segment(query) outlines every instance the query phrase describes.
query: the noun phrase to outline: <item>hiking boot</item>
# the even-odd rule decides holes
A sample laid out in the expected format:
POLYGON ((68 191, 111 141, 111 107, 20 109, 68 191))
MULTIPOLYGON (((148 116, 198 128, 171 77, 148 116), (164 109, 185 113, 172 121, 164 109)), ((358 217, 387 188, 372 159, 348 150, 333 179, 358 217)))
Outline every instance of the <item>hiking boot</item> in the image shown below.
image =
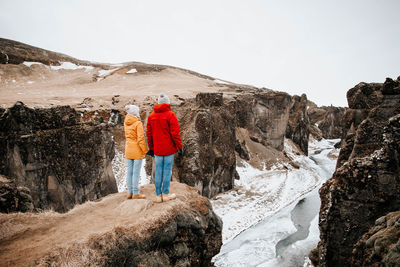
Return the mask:
POLYGON ((133 199, 144 199, 147 197, 145 195, 137 194, 138 195, 133 195, 133 199))
POLYGON ((176 198, 176 196, 173 192, 172 194, 167 194, 163 195, 163 201, 167 201, 172 200, 176 198))
POLYGON ((156 196, 156 202, 159 203, 163 202, 163 200, 162 195, 158 195, 160 196, 156 196))
POLYGON ((127 195, 127 199, 132 199, 132 195, 134 194, 130 193, 127 195))

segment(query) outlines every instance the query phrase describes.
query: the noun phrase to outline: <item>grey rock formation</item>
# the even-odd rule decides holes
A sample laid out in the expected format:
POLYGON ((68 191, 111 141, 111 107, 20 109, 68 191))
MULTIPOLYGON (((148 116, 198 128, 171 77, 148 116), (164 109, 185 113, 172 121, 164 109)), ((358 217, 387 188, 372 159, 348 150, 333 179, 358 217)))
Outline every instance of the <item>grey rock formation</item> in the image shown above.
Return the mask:
POLYGON ((351 114, 358 114, 354 116, 349 116, 350 120, 345 122, 350 127, 340 154, 338 164, 333 177, 326 182, 320 190, 321 204, 319 224, 321 240, 316 251, 312 252, 314 263, 320 266, 349 266, 351 262, 351 255, 355 245, 360 239, 374 224, 379 217, 400 209, 400 96, 399 92, 400 82, 389 79, 383 84, 359 84, 348 92, 348 100, 351 114), (393 86, 393 81, 396 85, 389 90, 384 90, 389 82, 393 86), (367 117, 360 122, 360 114, 367 117))
POLYGON ((75 204, 97 199, 110 193, 117 192, 116 183, 112 172, 111 161, 114 155, 114 143, 105 124, 87 124, 80 123, 80 114, 73 109, 67 106, 48 109, 31 109, 20 103, 6 110, 0 110, 0 152, 5 156, 0 158, 0 173, 7 176, 14 181, 17 186, 23 186, 30 189, 34 207, 38 209, 47 209, 51 208, 57 211, 64 212, 72 208, 75 204))
POLYGON ((292 97, 292 101, 288 123, 286 130, 286 137, 291 139, 298 145, 305 155, 308 155, 308 143, 310 131, 310 122, 307 110, 307 103, 308 105, 307 97, 304 93, 301 97, 296 95, 292 97))
POLYGON ((292 104, 291 101, 291 96, 286 93, 264 90, 250 94, 244 94, 238 95, 232 105, 234 108, 236 123, 236 127, 247 129, 252 140, 260 143, 266 146, 270 146, 280 151, 283 151, 283 143, 289 118, 290 109, 292 104))
POLYGON ((398 266, 400 263, 400 211, 387 214, 387 215, 377 219, 374 226, 365 234, 362 237, 357 243, 352 253, 352 257, 351 262, 352 266, 398 266))
MULTIPOLYGON (((343 137, 344 131, 344 118, 347 108, 330 106, 325 106, 319 107, 309 100, 308 102, 309 107, 307 111, 310 121, 311 127, 316 126, 320 131, 323 138, 328 139, 339 139, 343 137)), ((316 132, 314 135, 318 138, 320 133, 316 132)), ((312 129, 310 130, 314 132, 316 130, 312 129)))
POLYGON ((184 151, 184 156, 176 158, 175 164, 177 168, 178 176, 179 181, 195 187, 201 192, 201 194, 210 198, 219 193, 232 189, 233 185, 233 181, 236 176, 235 139, 235 116, 226 107, 222 106, 222 94, 209 94, 198 94, 194 103, 194 107, 188 108, 184 106, 178 109, 177 112, 181 129, 181 137, 183 141, 184 151))

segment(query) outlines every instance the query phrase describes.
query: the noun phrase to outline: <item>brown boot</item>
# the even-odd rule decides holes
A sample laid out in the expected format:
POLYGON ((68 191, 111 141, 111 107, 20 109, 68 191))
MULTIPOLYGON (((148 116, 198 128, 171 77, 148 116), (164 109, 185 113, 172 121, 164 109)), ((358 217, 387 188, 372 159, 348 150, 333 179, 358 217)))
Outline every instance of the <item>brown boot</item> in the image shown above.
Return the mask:
POLYGON ((132 199, 132 195, 134 194, 130 193, 127 195, 127 199, 132 199))
POLYGON ((133 195, 133 199, 144 199, 147 197, 145 195, 137 194, 138 195, 133 195))
POLYGON ((176 198, 176 196, 173 192, 172 194, 167 194, 163 195, 163 201, 167 201, 172 200, 176 198))
POLYGON ((159 203, 163 202, 163 198, 162 195, 158 195, 160 196, 156 196, 156 202, 159 203))

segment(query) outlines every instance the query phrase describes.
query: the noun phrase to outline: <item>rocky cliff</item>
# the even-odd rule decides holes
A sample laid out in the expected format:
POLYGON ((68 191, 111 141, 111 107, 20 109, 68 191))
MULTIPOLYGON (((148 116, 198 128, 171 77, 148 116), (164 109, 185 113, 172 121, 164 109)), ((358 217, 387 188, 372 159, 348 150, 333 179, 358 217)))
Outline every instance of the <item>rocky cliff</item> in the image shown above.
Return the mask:
MULTIPOLYGON (((313 252, 312 260, 319 266, 350 266, 353 262, 354 266, 360 266, 356 263, 362 261, 359 257, 359 249, 365 240, 362 238, 380 217, 400 209, 400 78, 395 81, 389 78, 382 84, 370 84, 362 83, 349 90, 347 95, 349 106, 346 116, 345 126, 348 131, 343 144, 336 170, 332 178, 327 181, 320 190, 321 204, 319 223, 321 240, 316 251, 313 252), (352 252, 359 241, 358 250, 352 257, 352 252)), ((381 250, 390 251, 389 246, 381 250)))
POLYGON ((286 130, 286 137, 292 139, 294 143, 296 143, 304 153, 306 155, 308 155, 308 143, 310 132, 310 121, 309 116, 307 110, 307 97, 304 93, 301 97, 297 96, 296 95, 292 97, 292 102, 291 106, 289 119, 286 130))
MULTIPOLYGON (((24 110, 18 113, 29 115, 28 122, 14 127, 2 134, 4 142, 12 142, 3 149, 7 154, 0 171, 11 178, 18 177, 17 184, 30 188, 35 207, 42 208, 52 207, 59 211, 71 208, 73 204, 98 197, 110 191, 108 179, 111 175, 108 163, 114 153, 109 140, 111 134, 121 153, 124 139, 122 125, 125 104, 135 104, 141 107, 141 120, 145 122, 153 107, 160 92, 168 92, 173 110, 178 115, 185 152, 183 157, 176 157, 173 179, 195 186, 204 196, 210 197, 232 188, 236 177, 236 158, 242 159, 259 168, 269 167, 279 159, 289 161, 282 152, 284 136, 291 137, 306 155, 308 148, 308 123, 306 97, 292 97, 287 93, 227 82, 190 71, 173 67, 133 62, 121 64, 101 64, 84 61, 10 40, 0 39, 0 50, 3 54, 0 69, 1 81, 0 98, 4 100, 2 107, 22 100, 32 107, 58 107, 54 109, 37 108, 30 110, 15 107, 7 110, 24 110), (47 126, 53 113, 58 115, 59 125, 47 126), (38 120, 34 113, 45 114, 45 120, 38 120), (87 147, 96 147, 94 155, 90 155, 87 147), (61 165, 61 158, 67 159, 67 165, 61 165), (71 108, 60 108, 63 103, 71 108), (50 151, 53 146, 55 151, 50 151)), ((147 169, 153 164, 148 160, 147 169)))
MULTIPOLYGON (((275 153, 282 151, 284 138, 287 130, 290 116, 292 118, 291 138, 307 153, 308 137, 307 117, 302 116, 306 113, 306 105, 295 106, 296 112, 289 112, 296 102, 288 94, 265 89, 250 91, 244 94, 226 95, 222 93, 198 93, 194 99, 186 99, 178 105, 171 107, 177 114, 181 129, 181 135, 185 152, 183 157, 177 157, 175 163, 174 179, 196 187, 205 196, 210 198, 221 192, 232 189, 234 185, 234 179, 238 176, 236 172, 236 154, 248 162, 261 161, 267 165, 269 159, 255 160, 259 156, 257 151, 246 148, 253 146, 265 149, 266 154, 271 151, 275 153)), ((151 105, 142 107, 146 110, 151 110, 151 105)))
MULTIPOLYGON (((339 139, 343 137, 346 133, 344 123, 344 119, 347 108, 331 106, 325 106, 319 107, 314 103, 308 100, 308 108, 307 113, 310 120, 311 127, 317 127, 317 133, 313 135, 318 138, 333 139, 339 139)), ((313 131, 313 129, 310 130, 313 131)))
POLYGON ((0 266, 47 266, 55 264, 65 266, 211 266, 211 258, 218 253, 222 242, 221 232, 222 228, 222 222, 214 212, 208 199, 199 195, 197 190, 184 184, 172 182, 170 187, 177 195, 177 200, 161 203, 155 203, 154 185, 146 185, 140 189, 148 198, 141 200, 127 200, 124 193, 110 195, 96 202, 88 202, 82 205, 78 205, 67 213, 61 214, 49 212, 36 214, 26 213, 0 214, 0 266))
POLYGON ((108 194, 118 192, 111 166, 111 161, 114 155, 114 144, 106 124, 100 124, 80 123, 81 115, 76 111, 68 106, 64 106, 48 109, 30 109, 20 102, 5 110, 0 110, 0 152, 3 156, 0 160, 0 174, 7 176, 18 186, 29 188, 35 209, 53 209, 57 211, 64 212, 72 208, 75 204, 97 199, 108 194))

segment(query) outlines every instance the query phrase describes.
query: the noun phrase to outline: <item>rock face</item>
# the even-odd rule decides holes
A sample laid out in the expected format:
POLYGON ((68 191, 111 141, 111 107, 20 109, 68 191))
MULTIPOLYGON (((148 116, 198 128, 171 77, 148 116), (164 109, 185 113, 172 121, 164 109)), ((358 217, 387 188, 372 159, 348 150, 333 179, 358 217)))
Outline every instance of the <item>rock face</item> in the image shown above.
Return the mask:
POLYGON ((124 193, 110 195, 96 202, 89 202, 77 206, 66 214, 44 213, 33 216, 29 214, 0 214, 0 222, 8 231, 0 231, 0 261, 6 266, 47 265, 57 264, 72 266, 212 266, 211 258, 218 253, 222 244, 222 221, 213 211, 208 199, 199 195, 197 190, 184 184, 172 182, 171 189, 177 194, 177 199, 167 202, 155 203, 155 194, 153 185, 142 186, 140 190, 148 199, 136 200, 127 200, 124 193))
POLYGON ((4 156, 0 158, 0 173, 9 177, 14 181, 17 186, 23 186, 30 189, 34 207, 38 209, 45 209, 52 208, 57 211, 64 212, 72 208, 75 204, 96 199, 111 193, 117 192, 116 183, 112 171, 111 162, 114 155, 114 143, 105 124, 92 125, 80 123, 80 115, 74 110, 67 106, 48 109, 29 109, 20 102, 6 110, 0 110, 0 151, 4 156))
MULTIPOLYGON (((176 167, 175 174, 176 180, 198 188, 201 194, 210 198, 221 192, 232 189, 234 185, 234 179, 238 177, 236 170, 236 152, 246 160, 251 160, 252 155, 247 149, 246 140, 238 140, 236 133, 239 128, 245 130, 252 142, 281 151, 289 119, 289 112, 292 104, 289 94, 267 90, 260 90, 255 92, 224 97, 222 93, 199 93, 194 100, 188 100, 183 104, 172 109, 176 111, 181 127, 181 135, 185 152, 183 157, 177 157, 175 163, 176 167)), ((296 122, 301 126, 294 125, 292 136, 306 150, 308 142, 308 132, 300 130, 304 128, 300 122, 307 120, 299 115, 296 122)), ((306 106, 296 107, 300 114, 305 114, 306 106)))
POLYGON ((17 187, 13 181, 0 174, 0 212, 6 213, 13 212, 25 212, 33 210, 32 198, 30 194, 30 190, 25 187, 17 187))
POLYGON ((300 97, 296 95, 292 97, 292 105, 290 110, 290 114, 288 124, 286 130, 286 137, 292 139, 300 148, 307 156, 308 154, 308 143, 310 131, 310 122, 309 117, 307 111, 307 98, 305 94, 300 97))
POLYGON ((192 108, 183 107, 177 110, 178 117, 181 129, 181 135, 185 152, 183 157, 177 157, 175 164, 177 168, 178 176, 178 181, 182 182, 195 187, 200 191, 202 195, 210 198, 219 193, 229 190, 233 188, 233 181, 236 176, 235 139, 235 116, 226 109, 223 105, 222 94, 214 93, 216 94, 209 93, 205 94, 198 94, 196 98, 196 102, 192 108))
POLYGON ((332 178, 327 181, 320 190, 321 206, 319 223, 321 240, 318 246, 318 250, 312 260, 320 266, 348 266, 352 263, 351 256, 353 248, 360 239, 374 224, 377 219, 389 213, 400 210, 400 82, 387 79, 384 84, 367 84, 363 83, 350 90, 347 95, 350 109, 345 113, 347 114, 345 124, 349 130, 341 150, 336 170, 332 178))
POLYGON ((375 225, 365 234, 362 237, 357 243, 353 252, 351 264, 354 266, 398 266, 400 262, 400 211, 396 211, 388 214, 376 220, 375 225))
POLYGON ((286 93, 263 90, 259 90, 261 91, 250 94, 242 94, 237 96, 235 100, 231 105, 233 107, 236 121, 236 127, 243 128, 247 130, 252 140, 266 146, 270 146, 280 151, 283 151, 283 143, 289 118, 289 113, 291 106, 291 96, 286 93))
POLYGON ((310 120, 310 124, 313 126, 315 125, 321 132, 323 138, 328 139, 341 139, 346 132, 344 132, 344 118, 347 108, 330 106, 325 106, 319 107, 309 100, 308 103, 309 107, 307 111, 310 120))

